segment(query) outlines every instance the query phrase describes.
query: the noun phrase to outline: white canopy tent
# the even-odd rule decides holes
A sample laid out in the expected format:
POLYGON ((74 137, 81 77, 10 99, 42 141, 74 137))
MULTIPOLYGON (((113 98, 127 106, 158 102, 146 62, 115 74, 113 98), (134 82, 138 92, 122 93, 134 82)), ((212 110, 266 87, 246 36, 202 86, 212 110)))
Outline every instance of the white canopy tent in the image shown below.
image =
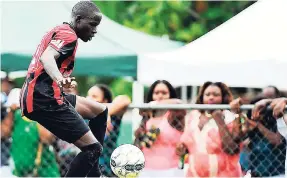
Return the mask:
MULTIPOLYGON (((70 12, 72 8, 79 0, 71 0, 69 1, 39 1, 35 2, 19 1, 8 1, 2 3, 3 11, 1 14, 6 17, 2 19, 3 30, 1 31, 2 37, 1 41, 3 44, 1 52, 26 53, 30 54, 34 52, 36 46, 37 46, 43 35, 53 27, 62 23, 70 19, 70 12), (16 12, 25 11, 22 15, 23 16, 15 15, 11 12, 11 9, 16 12)), ((157 52, 177 48, 182 45, 182 43, 173 41, 159 37, 146 34, 142 32, 131 29, 115 22, 104 15, 98 30, 98 34, 94 37, 95 39, 89 43, 85 43, 79 40, 79 48, 77 54, 78 56, 85 55, 83 56, 96 55, 104 55, 112 53, 115 54, 122 54, 124 49, 126 50, 126 54, 136 53, 157 52), (148 45, 144 43, 149 41, 148 45)))
POLYGON ((249 87, 260 88, 269 85, 274 85, 281 89, 287 89, 286 77, 287 75, 287 12, 285 8, 287 7, 287 0, 281 0, 276 1, 268 0, 264 0, 257 2, 236 16, 210 32, 197 40, 181 48, 167 52, 161 53, 154 53, 140 56, 138 64, 138 81, 143 84, 150 84, 157 79, 165 79, 176 85, 200 85, 206 81, 221 81, 226 83, 230 86, 239 87, 249 87))
MULTIPOLYGON (((137 73, 137 59, 138 53, 157 52, 178 48, 184 44, 159 37, 146 34, 132 29, 119 24, 105 16, 104 16, 98 28, 98 33, 90 43, 84 43, 80 39, 76 56, 77 60, 74 73, 78 75, 121 76, 131 76, 136 77, 137 73)), ((38 1, 34 2, 20 1, 6 1, 1 4, 1 15, 6 18, 1 19, 2 28, 1 29, 1 69, 8 72, 22 70, 26 70, 31 60, 31 56, 34 52, 42 37, 45 33, 55 26, 70 19, 71 9, 79 0, 72 0, 68 1, 38 1)))

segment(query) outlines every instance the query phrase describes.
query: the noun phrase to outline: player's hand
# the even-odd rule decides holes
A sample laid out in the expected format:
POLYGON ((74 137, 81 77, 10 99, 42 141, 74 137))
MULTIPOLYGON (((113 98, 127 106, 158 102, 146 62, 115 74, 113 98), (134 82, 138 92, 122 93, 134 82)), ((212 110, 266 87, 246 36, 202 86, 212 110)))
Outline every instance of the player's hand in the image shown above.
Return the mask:
POLYGON ((273 115, 276 119, 277 118, 283 117, 285 109, 287 103, 287 99, 285 98, 276 98, 278 99, 274 99, 271 103, 270 105, 273 111, 273 115))
POLYGON ((58 81, 58 85, 61 87, 66 88, 75 88, 77 86, 77 82, 75 81, 75 77, 67 77, 65 78, 64 78, 60 81, 58 81))
POLYGON ((266 110, 267 105, 271 102, 270 101, 269 99, 265 99, 261 100, 256 103, 255 104, 255 105, 252 111, 252 119, 255 119, 260 117, 261 113, 265 108, 266 110))
POLYGON ((180 157, 186 154, 187 153, 187 149, 185 145, 183 143, 179 143, 176 147, 176 155, 180 156, 180 157))

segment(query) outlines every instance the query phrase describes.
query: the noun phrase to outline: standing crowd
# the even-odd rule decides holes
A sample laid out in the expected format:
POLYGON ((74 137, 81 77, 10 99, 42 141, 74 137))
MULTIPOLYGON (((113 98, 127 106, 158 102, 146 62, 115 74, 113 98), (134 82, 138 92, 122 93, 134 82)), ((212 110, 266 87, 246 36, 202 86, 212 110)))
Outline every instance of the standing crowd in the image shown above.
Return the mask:
MULTIPOLYGON (((146 158, 146 164, 141 176, 146 177, 162 176, 167 177, 242 177, 247 173, 254 177, 285 177, 286 141, 286 128, 287 119, 284 115, 285 98, 280 98, 280 92, 276 87, 272 86, 266 87, 260 95, 251 100, 250 104, 255 104, 254 110, 246 113, 240 110, 240 106, 245 102, 240 98, 234 98, 230 88, 225 84, 221 82, 205 82, 201 87, 195 104, 229 104, 232 110, 168 110, 164 111, 148 110, 142 110, 140 113, 143 117, 141 124, 135 133, 136 140, 135 144, 141 148, 146 158), (154 139, 146 140, 142 139, 144 135, 149 135, 149 130, 153 127, 159 128, 160 134, 154 139), (266 109, 266 105, 270 104, 274 111, 266 109), (186 164, 186 168, 182 169, 182 164, 186 164), (143 142, 150 143, 147 147, 143 142)), ((174 88, 168 81, 162 80, 158 80, 151 86, 147 96, 147 102, 154 104, 180 104, 185 102, 178 99, 174 88)))
MULTIPOLYGON (((219 82, 205 82, 201 87, 197 97, 196 104, 227 104, 231 105, 231 110, 140 110, 142 121, 134 133, 135 138, 134 142, 144 153, 146 161, 144 170, 139 176, 144 177, 241 177, 248 172, 254 177, 285 177, 286 144, 286 119, 281 109, 286 105, 286 100, 280 96, 279 90, 272 86, 266 87, 261 94, 251 99, 249 103, 255 105, 254 111, 242 112, 239 107, 245 102, 240 98, 234 98, 230 88, 226 84, 219 82), (157 129, 158 133, 154 138, 146 137, 153 129, 157 129), (272 106, 273 110, 264 109, 268 105, 272 106), (180 162, 186 167, 179 167, 180 162)), ((6 78, 1 80, 1 169, 9 168, 14 176, 29 177, 27 176, 55 177, 64 176, 68 169, 67 165, 72 161, 79 151, 76 147, 57 138, 42 126, 26 117, 22 117, 19 104, 20 89, 14 87, 13 81, 6 78)), ((104 150, 99 160, 102 173, 109 177, 115 176, 110 169, 109 161, 112 152, 116 147, 123 116, 131 102, 128 96, 122 95, 114 97, 110 89, 106 85, 98 84, 89 89, 86 98, 102 103, 108 107, 108 122, 103 146, 104 150)), ((157 80, 150 86, 145 102, 152 104, 181 104, 185 102, 178 98, 175 88, 166 80, 157 80)), ((76 89, 65 89, 64 93, 78 94, 76 89)), ((84 118, 87 123, 90 120, 84 118)))

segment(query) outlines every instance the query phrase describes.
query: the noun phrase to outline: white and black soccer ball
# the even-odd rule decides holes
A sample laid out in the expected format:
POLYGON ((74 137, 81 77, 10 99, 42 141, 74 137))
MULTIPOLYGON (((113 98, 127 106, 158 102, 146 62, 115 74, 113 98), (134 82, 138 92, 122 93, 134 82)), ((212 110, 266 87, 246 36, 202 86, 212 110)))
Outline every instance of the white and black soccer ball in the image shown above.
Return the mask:
POLYGON ((115 175, 116 175, 121 178, 122 177, 137 177, 139 174, 143 169, 145 165, 145 158, 143 152, 137 147, 133 145, 129 144, 125 144, 116 148, 113 152, 111 156, 110 163, 111 168, 115 175))

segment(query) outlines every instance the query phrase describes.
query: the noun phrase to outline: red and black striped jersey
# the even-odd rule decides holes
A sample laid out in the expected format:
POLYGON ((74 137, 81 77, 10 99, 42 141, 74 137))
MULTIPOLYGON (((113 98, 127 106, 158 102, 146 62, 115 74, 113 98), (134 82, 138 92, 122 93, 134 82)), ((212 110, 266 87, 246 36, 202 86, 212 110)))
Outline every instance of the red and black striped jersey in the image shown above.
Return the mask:
POLYGON ((72 72, 74 67, 74 63, 75 55, 77 48, 77 36, 73 29, 71 28, 69 24, 65 23, 54 28, 46 34, 45 34, 37 48, 33 56, 29 67, 27 76, 21 92, 21 102, 22 113, 30 113, 36 110, 42 109, 47 110, 54 110, 58 108, 63 102, 63 96, 61 95, 61 91, 56 82, 51 79, 44 69, 42 64, 40 61, 41 56, 49 45, 60 53, 60 57, 56 61, 58 67, 60 71, 64 77, 68 77, 72 72))

